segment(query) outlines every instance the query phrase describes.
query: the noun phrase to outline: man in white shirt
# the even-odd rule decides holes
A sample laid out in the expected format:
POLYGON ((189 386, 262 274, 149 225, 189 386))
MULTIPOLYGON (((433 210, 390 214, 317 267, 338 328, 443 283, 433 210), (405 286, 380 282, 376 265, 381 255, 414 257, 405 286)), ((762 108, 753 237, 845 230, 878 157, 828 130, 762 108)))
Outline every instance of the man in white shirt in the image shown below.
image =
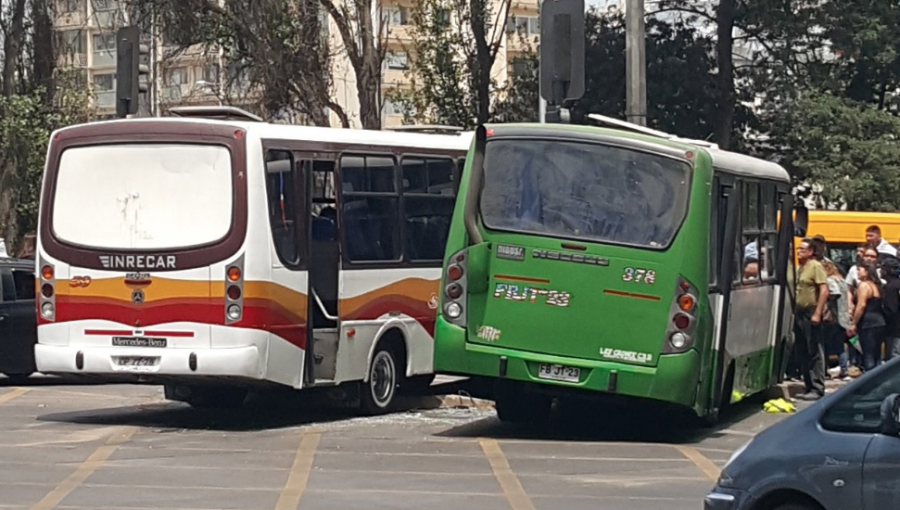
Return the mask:
POLYGON ((897 257, 897 249, 882 238, 880 226, 875 225, 867 227, 866 234, 866 240, 868 245, 875 245, 878 253, 897 257))

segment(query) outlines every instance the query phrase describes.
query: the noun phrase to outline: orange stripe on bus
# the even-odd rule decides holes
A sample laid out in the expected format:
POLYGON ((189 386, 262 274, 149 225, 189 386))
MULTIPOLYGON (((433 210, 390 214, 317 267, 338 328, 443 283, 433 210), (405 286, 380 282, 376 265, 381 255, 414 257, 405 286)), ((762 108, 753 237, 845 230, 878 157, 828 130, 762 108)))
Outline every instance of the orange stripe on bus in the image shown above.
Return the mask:
POLYGON ((495 279, 500 280, 515 281, 531 283, 537 283, 550 284, 550 279, 545 279, 535 278, 515 276, 505 275, 495 275, 495 279))
POLYGON ((624 297, 628 297, 647 300, 655 301, 659 301, 662 299, 658 296, 649 295, 627 292, 605 289, 603 293, 613 295, 624 297))

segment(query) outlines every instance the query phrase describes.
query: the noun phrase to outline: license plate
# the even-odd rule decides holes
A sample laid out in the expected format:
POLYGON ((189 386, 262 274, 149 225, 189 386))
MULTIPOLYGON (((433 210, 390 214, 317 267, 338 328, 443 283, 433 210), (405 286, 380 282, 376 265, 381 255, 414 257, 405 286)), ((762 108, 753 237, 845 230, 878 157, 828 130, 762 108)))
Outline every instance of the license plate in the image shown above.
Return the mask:
POLYGON ((579 382, 580 376, 580 368, 551 364, 540 364, 538 377, 544 379, 571 382, 579 382))
POLYGON ((116 360, 117 365, 122 368, 127 368, 144 369, 151 368, 157 365, 159 358, 157 357, 129 356, 119 356, 116 360))
POLYGON ((113 337, 112 342, 112 346, 133 347, 144 347, 165 348, 167 345, 167 340, 164 338, 129 337, 113 337))

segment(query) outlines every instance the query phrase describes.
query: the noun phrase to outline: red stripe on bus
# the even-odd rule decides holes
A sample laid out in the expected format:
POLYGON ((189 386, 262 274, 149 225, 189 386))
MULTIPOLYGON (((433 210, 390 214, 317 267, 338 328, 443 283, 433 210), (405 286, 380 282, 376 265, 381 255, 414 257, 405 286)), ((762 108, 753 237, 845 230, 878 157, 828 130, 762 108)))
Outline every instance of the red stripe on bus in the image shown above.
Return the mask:
POLYGON ((659 301, 662 299, 658 296, 649 295, 627 292, 605 289, 603 293, 613 295, 624 297, 628 297, 647 300, 655 301, 659 301))
POLYGON ((134 333, 130 330, 102 330, 88 329, 84 331, 84 335, 93 336, 130 336, 134 333))
POLYGON ((505 275, 496 275, 495 279, 499 280, 516 281, 531 283, 537 283, 550 284, 550 279, 545 279, 535 278, 515 276, 505 275))
POLYGON ((188 338, 195 336, 194 332, 176 331, 144 331, 145 336, 175 337, 188 338))

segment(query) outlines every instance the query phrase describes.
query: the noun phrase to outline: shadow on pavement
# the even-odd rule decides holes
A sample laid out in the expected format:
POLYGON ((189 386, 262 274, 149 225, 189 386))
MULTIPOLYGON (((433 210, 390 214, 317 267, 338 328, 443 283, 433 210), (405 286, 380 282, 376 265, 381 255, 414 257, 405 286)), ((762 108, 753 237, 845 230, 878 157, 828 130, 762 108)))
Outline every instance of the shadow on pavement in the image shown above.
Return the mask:
MULTIPOLYGON (((151 428, 230 431, 256 431, 335 422, 360 416, 351 405, 329 398, 328 389, 299 391, 276 389, 269 389, 259 392, 253 392, 243 406, 229 409, 215 409, 195 408, 179 402, 163 401, 137 405, 89 409, 38 416, 39 421, 111 426, 127 425, 151 428)), ((445 385, 437 385, 419 394, 399 396, 396 413, 435 408, 441 405, 440 395, 462 391, 457 383, 445 385)), ((98 394, 98 399, 102 399, 104 395, 98 394)))
POLYGON ((723 413, 715 426, 705 426, 695 417, 688 413, 668 408, 661 408, 640 403, 629 405, 574 401, 564 401, 554 410, 549 421, 542 424, 513 424, 500 422, 495 416, 450 429, 439 434, 444 437, 489 437, 499 439, 514 439, 601 442, 607 441, 674 444, 694 444, 706 439, 724 436, 726 429, 760 412, 765 396, 755 396, 732 406, 723 413))

